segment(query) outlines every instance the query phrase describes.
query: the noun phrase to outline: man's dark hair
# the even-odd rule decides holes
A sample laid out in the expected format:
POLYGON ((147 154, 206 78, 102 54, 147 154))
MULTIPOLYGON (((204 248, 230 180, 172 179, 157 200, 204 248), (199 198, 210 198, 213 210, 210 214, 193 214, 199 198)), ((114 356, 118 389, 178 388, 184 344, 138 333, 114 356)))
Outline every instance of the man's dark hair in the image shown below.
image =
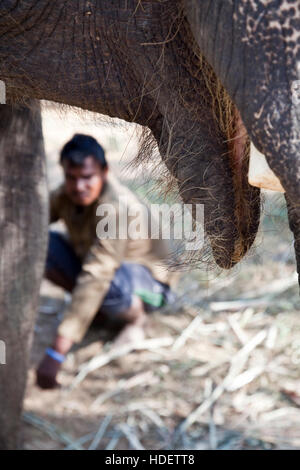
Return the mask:
POLYGON ((81 134, 75 134, 71 140, 66 143, 61 151, 60 156, 60 162, 62 165, 64 161, 69 161, 72 165, 79 166, 83 165, 84 159, 90 156, 94 157, 103 169, 107 168, 107 162, 105 158, 105 153, 103 149, 99 143, 92 136, 81 134))

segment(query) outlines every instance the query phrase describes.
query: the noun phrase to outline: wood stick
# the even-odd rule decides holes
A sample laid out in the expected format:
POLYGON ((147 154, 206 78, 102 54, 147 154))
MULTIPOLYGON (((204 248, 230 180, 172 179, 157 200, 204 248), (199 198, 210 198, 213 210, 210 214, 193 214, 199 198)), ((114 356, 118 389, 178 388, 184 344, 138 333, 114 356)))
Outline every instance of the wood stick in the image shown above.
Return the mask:
POLYGON ((91 444, 90 445, 88 450, 95 450, 99 446, 100 442, 103 437, 112 418, 112 415, 107 415, 101 423, 101 424, 91 444))
POLYGON ((238 339, 243 346, 247 343, 249 339, 247 335, 243 330, 240 325, 238 321, 235 320, 232 315, 228 315, 227 320, 230 326, 238 339))
POLYGON ((149 350, 156 349, 169 346, 173 344, 174 339, 170 337, 164 337, 160 338, 155 338, 142 341, 138 343, 133 343, 127 344, 121 347, 117 348, 112 347, 106 354, 102 354, 94 357, 88 362, 83 364, 80 371, 71 384, 67 391, 73 390, 89 373, 97 369, 106 365, 110 362, 121 357, 126 355, 133 351, 138 350, 149 350))
POLYGON ((84 444, 89 441, 90 441, 94 438, 96 433, 94 431, 83 436, 76 440, 71 444, 70 444, 63 449, 64 450, 76 450, 76 447, 73 447, 79 445, 84 444))
POLYGON ((120 434, 119 432, 115 432, 111 439, 107 445, 105 449, 106 450, 114 450, 120 438, 120 434))
POLYGON ((117 388, 103 393, 99 395, 96 399, 91 405, 91 409, 94 409, 108 399, 120 393, 124 390, 127 390, 135 387, 139 385, 145 385, 149 384, 149 381, 155 377, 152 371, 148 371, 138 374, 137 374, 127 380, 120 380, 118 383, 117 388))
POLYGON ((177 350, 184 345, 187 340, 191 335, 199 326, 202 322, 201 316, 197 315, 182 332, 180 336, 176 339, 174 343, 173 342, 172 350, 177 350))
POLYGON ((245 364, 249 356, 250 352, 263 342, 267 335, 267 331, 261 331, 254 337, 242 348, 238 352, 232 359, 230 368, 228 373, 221 383, 221 384, 216 387, 208 398, 203 401, 182 423, 179 428, 180 433, 185 431, 190 426, 205 412, 217 401, 230 384, 235 376, 241 371, 245 364))
POLYGON ((138 438, 132 429, 125 423, 121 423, 118 427, 127 439, 133 449, 138 450, 145 450, 144 446, 141 444, 138 438))
POLYGON ((298 285, 297 275, 295 272, 290 278, 277 280, 272 283, 267 287, 258 290, 245 293, 241 299, 232 301, 212 302, 208 305, 211 310, 216 312, 224 310, 240 310, 247 307, 265 307, 272 303, 274 297, 281 294, 290 288, 294 286, 298 285), (266 293, 268 294, 260 298, 248 298, 261 293, 266 293))
POLYGON ((85 450, 81 445, 76 443, 69 435, 61 430, 50 422, 35 415, 33 413, 25 412, 22 417, 23 421, 33 426, 49 435, 52 439, 65 444, 71 445, 73 449, 80 450, 85 450))

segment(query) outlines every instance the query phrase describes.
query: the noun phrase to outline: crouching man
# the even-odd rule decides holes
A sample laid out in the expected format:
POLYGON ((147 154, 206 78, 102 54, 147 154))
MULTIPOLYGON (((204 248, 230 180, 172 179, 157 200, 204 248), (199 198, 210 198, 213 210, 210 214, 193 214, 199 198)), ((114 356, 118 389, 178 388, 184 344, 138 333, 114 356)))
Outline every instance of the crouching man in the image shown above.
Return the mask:
POLYGON ((169 243, 165 240, 150 237, 153 232, 153 218, 149 211, 128 188, 120 184, 116 178, 109 172, 103 149, 95 139, 90 136, 76 134, 62 149, 60 159, 66 181, 50 195, 50 223, 62 219, 67 227, 68 238, 57 232, 50 232, 50 236, 46 269, 46 278, 72 293, 72 300, 58 329, 57 335, 52 347, 48 348, 37 370, 37 384, 42 388, 53 388, 58 385, 56 376, 66 355, 74 343, 80 343, 94 318, 107 319, 112 322, 124 325, 116 341, 120 343, 126 341, 142 339, 146 313, 172 301, 174 297, 170 287, 177 279, 176 273, 167 270, 164 262, 170 255, 169 243))

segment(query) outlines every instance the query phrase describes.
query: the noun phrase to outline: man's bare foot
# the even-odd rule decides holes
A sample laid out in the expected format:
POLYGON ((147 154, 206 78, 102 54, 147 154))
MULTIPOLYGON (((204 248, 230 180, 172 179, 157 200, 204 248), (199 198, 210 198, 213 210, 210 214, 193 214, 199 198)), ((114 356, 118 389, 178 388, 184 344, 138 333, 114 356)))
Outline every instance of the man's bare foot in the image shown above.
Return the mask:
POLYGON ((113 347, 119 347, 129 343, 137 343, 142 341, 145 337, 144 331, 144 327, 146 322, 146 314, 143 307, 143 303, 139 297, 133 296, 132 304, 126 315, 128 323, 121 331, 116 338, 113 344, 113 347))
POLYGON ((118 348, 126 344, 134 344, 143 341, 145 337, 144 329, 142 326, 134 324, 127 324, 121 331, 117 336, 113 343, 113 348, 118 347, 118 348))

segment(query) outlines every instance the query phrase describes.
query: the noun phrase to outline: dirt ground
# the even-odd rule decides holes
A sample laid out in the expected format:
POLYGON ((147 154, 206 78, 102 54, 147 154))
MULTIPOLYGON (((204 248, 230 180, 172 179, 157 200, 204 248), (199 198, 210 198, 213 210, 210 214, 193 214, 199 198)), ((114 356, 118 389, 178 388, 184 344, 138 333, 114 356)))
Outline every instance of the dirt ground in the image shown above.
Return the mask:
MULTIPOLYGON (((59 377, 62 388, 52 391, 42 391, 35 384, 35 368, 53 338, 67 299, 63 291, 47 281, 43 281, 24 408, 23 421, 25 449, 262 449, 300 449, 300 342, 299 289, 297 283, 291 233, 288 229, 283 197, 266 192, 263 216, 255 247, 247 258, 233 271, 219 274, 201 269, 183 272, 178 288, 176 304, 149 315, 145 341, 137 350, 119 351, 119 357, 111 353, 112 338, 107 332, 92 328, 81 345, 70 352, 59 377), (93 371, 88 370, 97 360, 93 371)), ((59 149, 74 132, 89 132, 105 146, 111 167, 125 182, 141 182, 149 170, 147 166, 134 171, 128 164, 137 151, 136 126, 107 123, 89 113, 79 115, 70 111, 59 113, 45 106, 43 117, 49 172, 49 186, 54 189, 62 177, 57 161, 59 149)))

